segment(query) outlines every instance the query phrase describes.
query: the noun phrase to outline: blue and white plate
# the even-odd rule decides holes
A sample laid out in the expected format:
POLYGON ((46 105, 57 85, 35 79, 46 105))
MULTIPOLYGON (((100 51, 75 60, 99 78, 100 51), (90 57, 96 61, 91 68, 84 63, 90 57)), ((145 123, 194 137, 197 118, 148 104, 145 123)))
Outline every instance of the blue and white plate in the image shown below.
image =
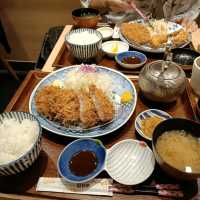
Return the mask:
POLYGON ((153 139, 149 137, 144 134, 141 129, 141 124, 142 120, 143 120, 150 117, 155 116, 157 116, 165 120, 171 118, 172 118, 172 116, 168 114, 168 113, 161 110, 155 109, 150 109, 146 110, 142 112, 136 117, 135 122, 135 128, 138 133, 144 138, 151 141, 153 139))
MULTIPOLYGON (((121 40, 128 43, 129 45, 130 46, 138 50, 147 52, 156 53, 163 53, 165 51, 165 47, 163 47, 155 49, 151 47, 147 44, 141 45, 136 44, 128 40, 121 32, 120 30, 119 32, 119 36, 121 40)), ((181 29, 182 27, 181 25, 173 22, 167 22, 168 24, 168 34, 170 34, 181 29)), ((142 19, 139 19, 137 20, 131 21, 128 23, 137 23, 143 24, 147 23, 142 19)), ((189 44, 191 40, 190 35, 188 35, 188 41, 183 44, 179 46, 176 46, 181 48, 184 47, 189 44)), ((154 20, 153 18, 152 21, 154 20)))
POLYGON ((99 126, 94 127, 89 129, 82 129, 78 127, 76 128, 67 128, 56 122, 48 120, 47 118, 39 114, 36 109, 35 101, 35 97, 38 91, 40 91, 43 87, 47 85, 52 85, 53 81, 58 80, 62 82, 66 79, 66 74, 73 70, 77 70, 82 66, 80 65, 66 67, 51 73, 38 83, 38 84, 33 91, 30 98, 29 103, 29 112, 36 116, 40 123, 42 127, 56 134, 76 138, 91 138, 106 135, 115 131, 125 124, 129 119, 133 113, 135 109, 137 100, 137 95, 136 90, 134 85, 126 76, 119 72, 115 70, 108 68, 100 66, 93 65, 97 73, 99 72, 108 74, 111 78, 113 82, 113 91, 112 89, 113 99, 114 103, 117 108, 117 111, 113 120, 109 123, 99 126), (120 103, 120 97, 124 91, 129 91, 133 98, 129 103, 123 104, 120 103))

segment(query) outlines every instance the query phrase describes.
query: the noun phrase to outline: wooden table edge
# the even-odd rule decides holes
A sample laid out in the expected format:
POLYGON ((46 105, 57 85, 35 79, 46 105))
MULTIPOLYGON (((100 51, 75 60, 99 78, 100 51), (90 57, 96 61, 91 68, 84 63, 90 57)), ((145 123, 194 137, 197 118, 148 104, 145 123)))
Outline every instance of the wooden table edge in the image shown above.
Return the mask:
POLYGON ((62 199, 69 200, 80 200, 80 198, 70 198, 64 197, 66 198, 60 197, 62 198, 58 197, 48 196, 44 195, 44 196, 42 195, 38 196, 32 195, 34 196, 30 195, 26 195, 12 194, 0 193, 0 200, 39 200, 37 199, 42 200, 56 200, 54 199, 60 200, 64 200, 62 199))
POLYGON ((66 25, 63 30, 60 36, 53 49, 44 65, 42 69, 42 71, 47 72, 51 72, 55 69, 54 68, 53 66, 55 62, 59 59, 62 54, 64 50, 65 45, 64 47, 65 36, 68 32, 69 33, 73 26, 74 25, 66 25))

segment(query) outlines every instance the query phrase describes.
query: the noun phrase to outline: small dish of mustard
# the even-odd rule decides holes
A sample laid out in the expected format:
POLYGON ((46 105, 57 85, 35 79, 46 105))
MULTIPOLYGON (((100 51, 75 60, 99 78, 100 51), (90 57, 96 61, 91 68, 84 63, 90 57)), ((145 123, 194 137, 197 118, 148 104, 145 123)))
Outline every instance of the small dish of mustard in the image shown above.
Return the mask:
POLYGON ((151 141, 152 139, 152 135, 154 130, 158 124, 167 119, 172 118, 168 113, 161 110, 155 109, 149 109, 142 112, 136 117, 135 122, 135 128, 138 134, 144 138, 151 141))

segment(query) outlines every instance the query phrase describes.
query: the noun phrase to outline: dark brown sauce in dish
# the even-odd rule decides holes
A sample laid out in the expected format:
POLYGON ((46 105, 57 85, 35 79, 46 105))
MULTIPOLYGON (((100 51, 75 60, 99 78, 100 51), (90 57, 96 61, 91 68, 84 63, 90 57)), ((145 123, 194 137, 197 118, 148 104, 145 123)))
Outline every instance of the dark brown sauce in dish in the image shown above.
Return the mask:
POLYGON ((131 56, 133 57, 126 57, 122 59, 122 62, 126 64, 137 64, 141 63, 141 60, 137 57, 131 56))
POLYGON ((73 155, 69 163, 69 167, 72 173, 77 176, 85 176, 89 174, 95 170, 97 166, 98 162, 97 158, 94 152, 88 151, 81 151, 74 155, 73 155))

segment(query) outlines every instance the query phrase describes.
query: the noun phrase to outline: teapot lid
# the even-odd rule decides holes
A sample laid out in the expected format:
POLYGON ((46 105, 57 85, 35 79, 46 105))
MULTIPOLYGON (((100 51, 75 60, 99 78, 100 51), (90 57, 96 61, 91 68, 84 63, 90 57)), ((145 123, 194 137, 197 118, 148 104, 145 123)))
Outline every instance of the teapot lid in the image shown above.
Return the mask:
POLYGON ((178 78, 180 75, 182 70, 178 65, 173 62, 169 61, 164 61, 160 60, 158 61, 157 61, 150 63, 148 69, 151 75, 157 78, 161 77, 161 75, 164 80, 168 79, 169 80, 178 78))

